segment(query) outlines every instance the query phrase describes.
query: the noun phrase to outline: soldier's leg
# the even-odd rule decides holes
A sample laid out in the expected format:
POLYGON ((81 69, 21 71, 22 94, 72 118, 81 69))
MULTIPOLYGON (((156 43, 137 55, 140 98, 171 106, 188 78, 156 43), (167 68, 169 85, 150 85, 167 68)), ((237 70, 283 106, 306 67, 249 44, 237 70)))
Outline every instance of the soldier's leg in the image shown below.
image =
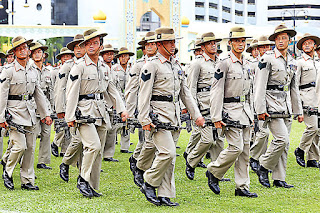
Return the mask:
POLYGON ((51 158, 50 144, 51 126, 45 124, 40 121, 40 130, 41 128, 40 135, 40 140, 39 151, 38 160, 38 164, 50 164, 51 158))
POLYGON ((68 147, 71 142, 72 137, 70 134, 70 138, 66 138, 66 135, 64 131, 63 130, 64 134, 63 141, 62 140, 61 147, 61 151, 60 155, 62 154, 64 155, 68 147))
POLYGON ((107 131, 106 140, 103 153, 103 157, 106 158, 112 158, 114 156, 115 150, 116 137, 117 131, 116 126, 113 125, 111 130, 109 130, 107 131))
POLYGON ((12 144, 11 140, 9 140, 9 143, 7 148, 4 154, 3 155, 2 159, 4 163, 7 163, 8 158, 10 154, 12 146, 13 146, 13 142, 12 144))
MULTIPOLYGON (((312 115, 310 116, 305 113, 304 114, 304 122, 306 126, 306 128, 302 135, 301 142, 300 140, 299 148, 302 150, 310 157, 310 155, 308 155, 313 143, 314 143, 316 135, 317 135, 318 131, 317 123, 318 121, 317 115, 312 115)), ((315 152, 317 151, 312 149, 310 153, 312 157, 312 151, 316 151, 315 152)), ((314 159, 306 159, 309 160, 316 160, 314 159)), ((316 147, 314 146, 313 146, 314 148, 316 147)))
POLYGON ((55 134, 53 142, 55 144, 59 147, 61 147, 63 142, 64 142, 64 131, 60 131, 59 133, 55 132, 55 134))
POLYGON ((120 150, 127 151, 129 150, 130 146, 130 134, 129 130, 125 133, 122 128, 124 127, 121 127, 121 132, 120 130, 121 138, 120 143, 121 145, 120 150))
POLYGON ((150 136, 150 131, 145 131, 145 143, 144 143, 140 154, 137 159, 137 165, 136 163, 137 168, 143 171, 145 171, 150 168, 154 159, 156 150, 155 144, 154 144, 152 139, 150 139, 149 134, 150 136))
POLYGON ((0 159, 2 159, 3 153, 3 135, 4 133, 3 128, 0 128, 0 159))
POLYGON ((196 126, 193 121, 193 129, 190 136, 189 141, 186 148, 185 152, 188 154, 191 152, 199 141, 201 137, 200 131, 200 127, 196 126))
POLYGON ((258 123, 259 127, 259 131, 256 134, 255 140, 253 144, 250 148, 250 153, 251 157, 255 160, 259 160, 260 156, 266 152, 268 144, 269 133, 269 129, 267 127, 265 128, 263 127, 264 121, 259 121, 258 123))
POLYGON ((69 165, 76 166, 76 164, 80 158, 80 157, 82 150, 82 143, 81 139, 80 134, 77 128, 71 127, 70 130, 71 138, 72 136, 71 141, 68 147, 62 160, 62 163, 69 165))
POLYGON ((215 161, 218 157, 221 152, 224 148, 224 143, 225 137, 221 135, 222 131, 221 129, 218 129, 218 137, 211 146, 209 150, 211 161, 215 161))
POLYGON ((139 128, 138 132, 139 136, 139 140, 133 153, 133 158, 137 159, 139 156, 141 152, 145 139, 144 134, 145 136, 144 130, 143 130, 139 128))
POLYGON ((320 161, 319 160, 319 138, 318 133, 317 133, 311 146, 307 154, 306 159, 307 161, 312 160, 320 161))

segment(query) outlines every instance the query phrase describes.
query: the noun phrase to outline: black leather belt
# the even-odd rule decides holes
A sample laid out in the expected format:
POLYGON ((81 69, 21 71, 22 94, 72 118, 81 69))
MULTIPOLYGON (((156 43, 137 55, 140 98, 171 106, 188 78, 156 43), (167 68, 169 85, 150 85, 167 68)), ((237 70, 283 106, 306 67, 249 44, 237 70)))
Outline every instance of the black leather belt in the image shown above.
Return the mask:
POLYGON ((199 88, 198 87, 197 92, 206 92, 210 91, 211 87, 212 86, 206 86, 208 87, 199 88))
POLYGON ((31 100, 33 96, 28 94, 24 95, 8 95, 8 100, 31 100))
POLYGON ((228 103, 239 102, 244 102, 245 100, 245 96, 235 96, 237 97, 232 97, 224 98, 224 103, 228 103))
POLYGON ((102 93, 92 93, 94 94, 80 95, 79 96, 79 101, 82 100, 99 100, 103 99, 103 97, 102 93))
POLYGON ((152 95, 151 100, 152 101, 162 101, 169 102, 173 102, 173 96, 171 95, 164 96, 152 95))
POLYGON ((299 87, 300 91, 302 89, 310 88, 311 87, 315 87, 316 85, 316 83, 314 82, 312 82, 307 84, 301 85, 299 87))
POLYGON ((288 91, 288 86, 286 85, 267 85, 267 90, 273 90, 284 91, 288 91))
POLYGON ((210 113, 210 109, 209 108, 207 109, 200 110, 200 113, 204 116, 211 114, 210 113))

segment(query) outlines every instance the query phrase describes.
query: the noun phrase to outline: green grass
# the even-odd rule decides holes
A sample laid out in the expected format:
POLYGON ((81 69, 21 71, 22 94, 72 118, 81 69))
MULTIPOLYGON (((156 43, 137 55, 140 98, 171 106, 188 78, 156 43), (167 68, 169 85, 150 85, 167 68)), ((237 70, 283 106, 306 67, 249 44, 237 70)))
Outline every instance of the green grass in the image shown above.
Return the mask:
MULTIPOLYGON (((84 198, 76 187, 76 179, 78 175, 77 169, 72 167, 70 173, 70 179, 69 183, 63 182, 59 176, 59 165, 62 159, 53 157, 51 165, 54 169, 49 171, 36 169, 36 174, 38 178, 35 183, 40 187, 40 191, 32 192, 20 190, 19 166, 16 167, 13 177, 16 190, 12 191, 8 190, 0 183, 0 212, 12 211, 27 212, 319 212, 320 206, 318 197, 320 181, 318 169, 304 168, 297 165, 293 152, 298 145, 305 126, 294 121, 291 137, 291 145, 289 150, 287 176, 286 181, 296 186, 292 189, 284 189, 272 187, 268 189, 261 186, 258 181, 257 175, 250 171, 251 183, 250 190, 257 193, 259 197, 255 199, 235 197, 234 192, 235 185, 233 181, 220 183, 221 195, 216 195, 209 189, 205 175, 205 169, 197 168, 195 178, 193 181, 188 180, 185 174, 185 162, 182 155, 189 139, 189 135, 185 131, 181 134, 179 142, 181 149, 176 150, 181 156, 177 157, 175 174, 177 197, 174 201, 178 202, 181 206, 176 208, 162 207, 157 207, 146 201, 144 196, 133 182, 133 177, 130 171, 128 162, 129 154, 120 154, 118 144, 116 150, 115 158, 119 159, 120 163, 102 162, 102 168, 105 172, 101 173, 100 190, 104 196, 97 198, 90 199, 84 198)), ((226 175, 229 178, 234 179, 233 169, 230 169, 226 175)), ((132 141, 135 145, 137 141, 137 134, 132 136, 132 141)), ((38 153, 38 146, 36 149, 36 157, 38 153)), ((37 164, 37 156, 34 163, 37 164)), ((206 158, 205 163, 209 162, 206 158)), ((133 146, 129 149, 133 150, 133 146)))

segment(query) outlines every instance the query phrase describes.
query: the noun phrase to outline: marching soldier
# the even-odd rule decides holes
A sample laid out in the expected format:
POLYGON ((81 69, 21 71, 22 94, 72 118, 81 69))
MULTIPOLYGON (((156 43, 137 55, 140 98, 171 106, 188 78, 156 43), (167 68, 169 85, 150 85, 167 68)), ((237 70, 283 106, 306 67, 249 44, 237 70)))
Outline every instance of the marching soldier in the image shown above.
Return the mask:
POLYGON ((247 35, 246 36, 244 27, 233 27, 230 31, 228 44, 232 47, 228 56, 220 61, 214 74, 214 78, 210 94, 210 112, 212 121, 217 129, 221 127, 229 146, 221 152, 216 160, 208 164, 206 175, 208 179, 209 188, 216 194, 220 194, 219 182, 230 167, 234 164, 235 182, 236 183, 235 196, 257 197, 257 193, 251 193, 249 190, 250 177, 249 176, 249 151, 250 129, 250 125, 253 121, 253 116, 248 98, 250 90, 249 62, 241 55, 245 49, 247 35), (232 125, 236 123, 239 125, 232 125))
MULTIPOLYGON (((156 36, 155 41, 158 48, 158 53, 153 57, 142 67, 140 83, 140 91, 144 93, 138 97, 138 118, 144 130, 153 131, 155 127, 149 113, 153 113, 158 115, 159 122, 168 123, 176 126, 180 124, 180 108, 179 96, 192 116, 196 121, 196 125, 204 126, 204 119, 201 115, 186 85, 183 72, 178 61, 172 57, 175 51, 175 37, 173 28, 159 28, 155 30, 156 36)), ((147 169, 144 174, 145 183, 141 186, 141 192, 144 193, 148 201, 156 205, 176 206, 180 204, 171 201, 170 198, 175 197, 174 169, 176 154, 176 146, 175 141, 180 132, 171 130, 159 129, 153 133, 147 131, 146 137, 151 136, 156 147, 157 151, 153 162, 151 168, 147 169), (158 188, 158 197, 156 194, 156 188, 158 188)))
POLYGON ((33 164, 34 160, 35 142, 35 135, 34 135, 36 120, 36 114, 35 109, 37 108, 42 121, 48 125, 52 123, 49 110, 47 109, 46 98, 40 87, 37 72, 34 67, 29 64, 28 60, 29 48, 28 46, 33 40, 27 40, 21 36, 17 36, 12 41, 12 49, 8 52, 13 52, 16 58, 12 63, 4 68, 0 76, 0 100, 0 127, 4 128, 8 127, 9 120, 22 127, 27 133, 24 134, 14 129, 10 129, 9 135, 12 147, 8 156, 3 175, 4 183, 5 187, 11 190, 14 189, 12 174, 15 167, 18 162, 21 162, 20 166, 21 188, 29 190, 39 190, 39 187, 34 184, 35 177, 33 164))
POLYGON ((107 130, 111 128, 109 117, 105 105, 105 101, 112 100, 114 106, 117 112, 121 112, 121 116, 125 121, 128 116, 120 96, 114 84, 109 81, 106 66, 99 57, 99 53, 103 46, 103 37, 107 35, 106 33, 100 33, 95 29, 91 29, 84 32, 84 41, 78 45, 85 44, 86 53, 83 58, 76 61, 70 72, 66 90, 66 113, 65 118, 69 126, 73 128, 76 124, 83 144, 83 156, 80 174, 77 183, 77 187, 84 196, 89 197, 98 197, 102 195, 95 191, 99 186, 99 181, 101 168, 102 154, 101 150, 103 147, 107 130), (95 119, 95 123, 82 122, 83 117, 79 117, 79 114, 83 116, 95 119), (76 110, 78 115, 76 117, 76 110))
POLYGON ((15 59, 14 56, 13 52, 10 52, 8 50, 5 56, 6 60, 6 64, 11 64, 14 60, 15 59))
MULTIPOLYGON (((46 97, 46 106, 50 113, 52 113, 53 97, 53 87, 51 79, 51 75, 50 70, 45 67, 43 63, 44 53, 48 48, 47 46, 44 46, 38 42, 34 42, 30 44, 31 57, 34 62, 33 68, 37 71, 40 87, 45 95, 46 97)), ((51 126, 47 125, 41 121, 40 115, 36 109, 37 116, 36 114, 37 120, 36 125, 35 136, 40 135, 40 140, 38 160, 37 168, 42 169, 53 169, 45 164, 50 164, 51 158, 50 146, 51 126)))
POLYGON ((299 146, 295 151, 296 160, 299 165, 303 167, 319 167, 318 160, 319 162, 319 137, 317 107, 318 98, 315 87, 316 86, 317 70, 316 63, 314 57, 315 48, 320 44, 320 38, 307 33, 297 42, 297 48, 302 51, 302 55, 297 60, 297 80, 299 87, 303 110, 304 121, 306 128, 302 136, 299 146), (305 165, 305 161, 304 154, 307 153, 307 165, 305 165))
POLYGON ((270 187, 268 174, 270 169, 272 172, 273 185, 277 187, 292 188, 293 186, 285 182, 286 173, 287 157, 289 146, 289 137, 292 121, 291 116, 282 116, 292 114, 292 112, 298 115, 298 121, 303 122, 302 108, 299 94, 297 76, 297 69, 296 62, 288 52, 288 48, 291 38, 296 35, 296 31, 289 29, 284 25, 280 25, 275 28, 274 33, 269 36, 269 40, 274 41, 276 46, 273 50, 265 53, 260 60, 258 66, 260 70, 256 72, 255 81, 255 109, 259 120, 265 120, 268 127, 274 138, 267 150, 259 159, 260 166, 257 172, 259 178, 259 182, 266 187, 270 187), (273 115, 278 118, 267 118, 273 115))

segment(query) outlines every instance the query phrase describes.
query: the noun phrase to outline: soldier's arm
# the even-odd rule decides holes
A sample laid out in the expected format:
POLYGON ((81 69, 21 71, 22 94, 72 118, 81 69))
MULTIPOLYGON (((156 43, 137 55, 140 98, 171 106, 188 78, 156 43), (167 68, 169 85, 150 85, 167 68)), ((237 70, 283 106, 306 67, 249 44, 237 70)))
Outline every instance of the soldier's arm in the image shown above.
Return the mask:
POLYGON ((3 69, 0 75, 0 113, 0 123, 2 123, 6 121, 5 118, 5 111, 7 107, 7 103, 9 92, 10 87, 10 83, 12 76, 12 74, 10 74, 10 70, 6 69, 3 69))
POLYGON ((129 115, 129 117, 133 117, 135 111, 137 107, 137 103, 139 86, 139 76, 141 68, 141 65, 138 64, 140 63, 136 63, 130 70, 129 74, 129 78, 127 84, 126 83, 125 94, 126 105, 129 115))
POLYGON ((51 112, 51 111, 48 107, 47 109, 48 104, 48 100, 45 95, 41 88, 40 87, 39 80, 38 78, 35 84, 35 88, 34 93, 33 95, 37 106, 37 111, 39 112, 41 120, 45 118, 46 117, 50 116, 51 112))
POLYGON ((56 77, 56 81, 54 90, 55 102, 55 111, 58 113, 63 113, 65 112, 66 96, 66 87, 68 76, 68 72, 69 72, 71 68, 69 63, 65 63, 61 68, 58 73, 56 77))
POLYGON ((197 90, 197 86, 200 72, 201 68, 199 61, 197 59, 193 62, 192 62, 189 68, 189 73, 187 79, 187 84, 190 90, 192 96, 196 101, 197 104, 197 97, 196 99, 197 90))
POLYGON ((302 103, 300 98, 299 85, 299 80, 297 79, 297 75, 295 72, 291 80, 290 85, 290 94, 292 109, 293 113, 302 115, 303 113, 302 103))
POLYGON ((117 112, 118 113, 120 113, 126 110, 125 106, 120 94, 115 85, 111 80, 108 84, 107 90, 107 94, 105 95, 109 96, 110 100, 112 101, 113 105, 117 112))

